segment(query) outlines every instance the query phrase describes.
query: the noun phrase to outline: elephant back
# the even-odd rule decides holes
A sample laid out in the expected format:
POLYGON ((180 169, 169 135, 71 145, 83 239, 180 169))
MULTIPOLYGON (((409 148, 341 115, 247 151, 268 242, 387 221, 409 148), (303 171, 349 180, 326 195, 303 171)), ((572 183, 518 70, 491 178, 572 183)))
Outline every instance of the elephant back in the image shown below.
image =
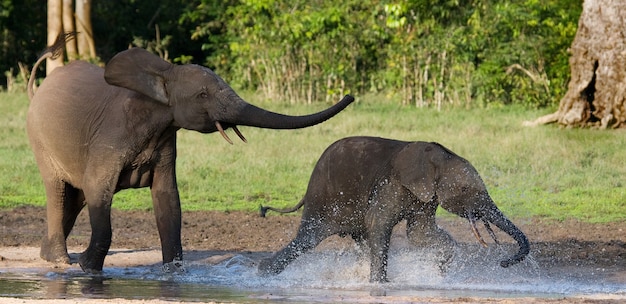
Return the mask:
POLYGON ((406 142, 374 137, 349 137, 338 140, 327 148, 318 161, 313 171, 309 185, 309 191, 318 191, 322 194, 327 195, 335 193, 341 193, 355 197, 362 198, 367 196, 368 190, 376 180, 388 176, 390 155, 395 155, 405 146, 406 142))

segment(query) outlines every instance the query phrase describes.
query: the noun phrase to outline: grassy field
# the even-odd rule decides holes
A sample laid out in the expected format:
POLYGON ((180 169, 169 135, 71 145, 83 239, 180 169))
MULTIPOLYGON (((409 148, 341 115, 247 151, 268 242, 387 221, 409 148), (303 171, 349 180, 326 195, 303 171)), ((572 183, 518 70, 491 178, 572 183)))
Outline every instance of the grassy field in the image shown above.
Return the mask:
MULTIPOLYGON (((227 144, 218 134, 205 135, 185 130, 179 132, 178 181, 184 210, 256 210, 260 204, 286 206, 295 204, 304 193, 310 173, 316 161, 325 148, 339 138, 355 135, 367 135, 409 140, 437 141, 469 160, 481 174, 494 200, 507 215, 519 218, 538 216, 559 220, 573 218, 593 222, 625 221, 626 215, 626 132, 622 130, 563 129, 553 125, 530 128, 522 126, 522 122, 550 112, 509 107, 482 109, 446 109, 441 111, 398 106, 381 97, 364 97, 334 118, 318 126, 299 130, 271 130, 240 127, 248 140, 247 144, 236 140, 234 145, 227 144)), ((3 178, 0 187, 0 208, 10 208, 24 204, 45 205, 44 192, 35 162, 29 147, 24 126, 28 100, 25 94, 0 93, 1 107, 0 122, 0 173, 3 178)), ((122 191, 115 196, 114 209, 152 209, 149 189, 122 191)), ((322 109, 325 105, 313 106, 257 103, 266 108, 283 113, 306 114, 322 109)), ((235 141, 236 137, 232 131, 227 131, 235 141)))

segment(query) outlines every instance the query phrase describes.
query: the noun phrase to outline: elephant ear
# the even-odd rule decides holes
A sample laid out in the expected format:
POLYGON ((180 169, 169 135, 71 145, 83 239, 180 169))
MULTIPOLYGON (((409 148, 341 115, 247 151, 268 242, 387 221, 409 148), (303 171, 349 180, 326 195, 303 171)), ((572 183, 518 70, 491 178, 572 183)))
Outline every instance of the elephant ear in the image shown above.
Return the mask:
POLYGON ((437 176, 436 168, 431 159, 433 151, 433 145, 422 142, 415 142, 409 144, 400 151, 392 161, 392 166, 399 178, 402 185, 417 197, 420 201, 425 203, 431 201, 435 195, 437 176))
POLYGON ((165 104, 169 104, 169 98, 166 86, 166 79, 163 74, 173 66, 159 57, 141 48, 131 48, 131 49, 121 52, 114 56, 106 66, 104 76, 107 83, 117 86, 126 88, 140 93, 165 104))

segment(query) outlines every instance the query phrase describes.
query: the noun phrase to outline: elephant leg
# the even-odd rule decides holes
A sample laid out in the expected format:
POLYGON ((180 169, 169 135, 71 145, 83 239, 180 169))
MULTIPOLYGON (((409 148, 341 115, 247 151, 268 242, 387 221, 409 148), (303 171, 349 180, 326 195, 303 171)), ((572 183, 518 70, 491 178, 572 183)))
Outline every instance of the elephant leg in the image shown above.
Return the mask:
POLYGON ((44 182, 46 191, 47 201, 46 208, 47 228, 47 232, 41 243, 40 257, 47 261, 57 263, 70 263, 69 256, 67 250, 66 239, 71 231, 78 215, 83 207, 82 197, 77 189, 62 181, 58 180, 48 180, 44 182))
POLYGON ((383 283, 388 281, 387 273, 388 263, 389 241, 391 230, 385 229, 380 229, 371 234, 369 241, 370 255, 370 282, 378 282, 383 283))
POLYGON ((308 221, 303 221, 294 240, 291 241, 285 248, 274 254, 271 258, 262 260, 259 264, 258 268, 260 274, 264 276, 269 275, 273 275, 281 273, 288 265, 298 257, 312 249, 316 246, 323 240, 332 234, 326 229, 322 229, 319 225, 315 224, 316 220, 312 220, 308 221))
POLYGON ((174 137, 167 142, 167 147, 162 147, 162 156, 158 164, 155 165, 151 185, 151 191, 156 221, 161 243, 163 264, 163 270, 166 272, 180 272, 185 271, 182 262, 183 258, 183 254, 181 237, 182 217, 179 194, 176 182, 175 162, 176 150, 176 141, 174 137))
POLYGON ((438 258, 438 265, 442 273, 446 272, 448 266, 452 260, 454 255, 454 248, 456 243, 449 233, 442 229, 436 224, 435 219, 436 204, 431 204, 423 207, 420 211, 407 216, 407 236, 412 245, 419 247, 434 249, 435 253, 438 258))
POLYGON ((163 263, 163 270, 166 272, 183 272, 184 268, 182 262, 183 258, 183 254, 181 238, 181 218, 182 218, 179 194, 174 177, 173 166, 169 166, 172 167, 171 171, 156 170, 153 181, 151 190, 156 221, 161 243, 163 263))
MULTIPOLYGON (((79 264, 85 273, 101 273, 105 259, 111 244, 112 235, 111 220, 111 204, 115 188, 106 188, 101 185, 116 185, 117 175, 113 178, 102 179, 92 178, 84 182, 84 193, 88 209, 91 229, 91 238, 88 248, 79 256, 79 264)), ((91 177, 97 176, 91 172, 88 172, 84 175, 91 177)))
POLYGON ((365 219, 368 233, 368 242, 370 253, 370 282, 377 282, 381 283, 388 282, 387 273, 388 259, 388 255, 392 231, 395 225, 401 220, 402 212, 406 200, 402 197, 403 189, 396 186, 392 182, 379 188, 374 191, 375 195, 371 198, 371 205, 365 219))
POLYGON ((79 263, 82 269, 87 273, 100 273, 102 270, 105 258, 111 245, 112 232, 111 227, 110 208, 110 204, 106 206, 96 205, 89 204, 88 207, 92 232, 90 242, 88 248, 79 256, 79 263))
POLYGON ((455 243, 451 236, 437 225, 435 219, 435 211, 437 206, 435 205, 432 207, 426 208, 426 207, 414 213, 407 216, 407 236, 413 245, 427 247, 443 245, 450 247, 455 245, 455 243))
POLYGON ((66 183, 66 193, 67 201, 64 207, 63 227, 65 239, 67 239, 73 228, 77 218, 80 213, 85 205, 85 200, 83 192, 73 187, 66 183))

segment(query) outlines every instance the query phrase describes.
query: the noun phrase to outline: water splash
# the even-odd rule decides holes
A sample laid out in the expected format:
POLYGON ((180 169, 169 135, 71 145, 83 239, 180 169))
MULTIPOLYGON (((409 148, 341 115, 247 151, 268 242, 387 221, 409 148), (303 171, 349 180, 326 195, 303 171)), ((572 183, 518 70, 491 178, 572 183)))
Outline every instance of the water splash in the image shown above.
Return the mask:
MULTIPOLYGON (((609 275, 608 270, 581 268, 577 270, 569 269, 560 270, 540 265, 532 255, 515 267, 501 268, 498 261, 508 256, 515 247, 493 246, 486 248, 476 245, 465 245, 456 247, 454 257, 444 274, 436 263, 435 253, 425 250, 400 248, 390 250, 388 275, 391 282, 384 285, 391 290, 413 290, 427 289, 450 290, 474 290, 536 294, 557 294, 562 295, 598 293, 626 293, 626 282, 613 282, 600 279, 609 275)), ((355 250, 323 250, 306 253, 291 264, 280 275, 269 277, 260 277, 257 272, 258 260, 242 255, 234 255, 214 265, 198 262, 187 265, 187 273, 179 275, 164 274, 153 268, 139 268, 107 269, 107 275, 113 277, 159 280, 247 288, 269 288, 284 289, 297 288, 359 290, 368 290, 375 285, 368 282, 369 274, 369 257, 355 250)))
MULTIPOLYGON (((24 289, 23 295, 33 297, 59 297, 84 296, 95 297, 126 296, 150 298, 192 299, 218 295, 229 297, 259 297, 263 299, 300 295, 308 295, 308 300, 317 295, 342 294, 368 295, 370 290, 382 287, 369 282, 369 256, 352 248, 342 249, 316 250, 303 255, 287 267, 281 274, 270 277, 258 276, 257 267, 260 257, 253 254, 234 254, 224 255, 217 261, 211 257, 185 262, 186 273, 162 273, 160 265, 133 267, 106 267, 103 276, 96 277, 84 274, 77 268, 58 272, 52 271, 41 274, 15 271, 0 273, 1 286, 10 286, 9 282, 26 281, 36 284, 30 289, 24 289)), ((606 294, 626 298, 626 281, 612 278, 616 269, 601 269, 569 266, 560 268, 537 261, 532 255, 515 267, 501 268, 498 262, 517 249, 515 245, 482 247, 478 245, 463 244, 456 247, 454 256, 444 273, 436 262, 436 252, 412 248, 391 248, 389 257, 388 275, 391 282, 382 285, 388 295, 520 297, 524 296, 541 297, 556 297, 597 294, 606 294)), ((6 287, 6 291, 0 288, 0 296, 16 295, 15 288, 6 287)), ((617 269, 624 278, 625 269, 617 269)))

